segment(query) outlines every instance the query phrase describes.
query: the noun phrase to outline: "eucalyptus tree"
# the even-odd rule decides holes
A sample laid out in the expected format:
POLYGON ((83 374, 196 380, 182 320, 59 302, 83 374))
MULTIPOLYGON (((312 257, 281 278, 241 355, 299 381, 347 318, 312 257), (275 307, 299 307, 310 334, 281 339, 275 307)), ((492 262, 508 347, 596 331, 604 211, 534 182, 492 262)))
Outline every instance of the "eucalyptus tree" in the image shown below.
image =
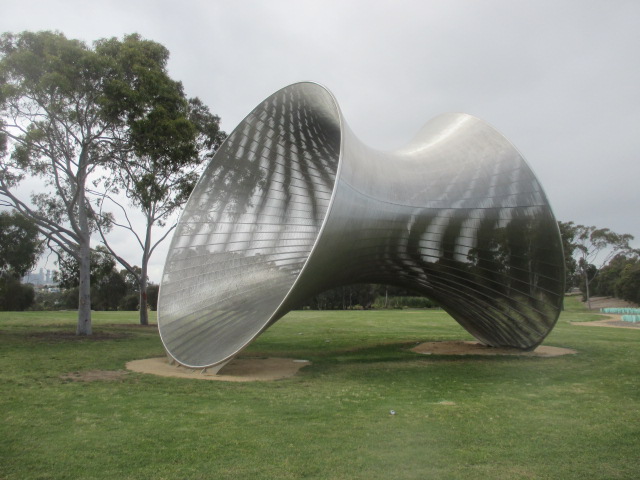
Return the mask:
POLYGON ((91 210, 86 193, 86 188, 95 169, 111 161, 114 149, 119 147, 110 124, 102 120, 100 104, 106 63, 80 41, 67 39, 62 34, 47 32, 32 33, 25 32, 17 35, 4 34, 0 41, 0 112, 3 132, 8 139, 10 154, 3 162, 0 174, 0 196, 4 205, 12 207, 35 222, 49 245, 76 258, 80 265, 80 278, 77 334, 91 334, 91 309, 89 275, 89 260, 91 229, 91 210), (45 190, 31 195, 31 201, 25 199, 20 183, 27 177, 38 177, 43 183, 45 190))
POLYGON ((178 137, 183 140, 170 144, 165 141, 167 131, 194 131, 185 115, 185 100, 181 85, 169 78, 166 70, 167 50, 155 42, 141 39, 138 35, 125 36, 123 40, 111 39, 97 41, 90 47, 83 42, 66 38, 62 33, 44 32, 24 32, 16 35, 4 34, 0 39, 0 139, 6 142, 6 152, 0 168, 0 205, 11 207, 33 220, 50 247, 77 260, 79 267, 79 300, 77 334, 91 335, 90 263, 91 237, 100 225, 104 234, 109 216, 97 212, 90 192, 94 190, 111 193, 116 184, 103 180, 114 177, 104 172, 116 172, 140 158, 169 150, 165 157, 168 163, 189 149, 194 134, 178 137), (38 192, 25 199, 23 181, 28 178, 38 178, 43 186, 38 192))
POLYGON ((132 147, 103 182, 104 189, 99 195, 99 231, 103 243, 117 260, 138 283, 140 324, 148 325, 147 294, 149 260, 155 249, 175 228, 175 214, 186 201, 197 180, 202 161, 212 156, 225 137, 219 126, 220 120, 197 98, 186 99, 180 83, 172 81, 165 73, 169 52, 157 43, 143 52, 113 39, 98 43, 97 50, 117 59, 121 70, 118 75, 126 78, 137 77, 137 82, 124 82, 114 85, 105 110, 114 116, 114 120, 129 126, 127 130, 127 143, 132 147), (140 267, 136 266, 113 248, 104 229, 112 227, 123 229, 129 233, 141 250, 140 267), (139 226, 129 215, 129 206, 133 206, 143 214, 143 225, 139 226), (116 215, 102 213, 106 204, 115 209, 116 215), (146 62, 153 62, 153 69, 139 69, 146 62), (129 205, 116 196, 113 192, 123 193, 129 205), (152 115, 147 114, 147 108, 159 105, 152 115), (161 229, 157 237, 154 227, 161 229))
POLYGON ((590 309, 590 286, 599 272, 611 259, 620 254, 635 254, 639 252, 631 247, 630 242, 635 238, 630 234, 619 234, 607 228, 598 228, 594 226, 575 225, 571 222, 567 222, 564 227, 571 232, 571 250, 577 258, 577 271, 581 278, 581 282, 587 303, 590 309))

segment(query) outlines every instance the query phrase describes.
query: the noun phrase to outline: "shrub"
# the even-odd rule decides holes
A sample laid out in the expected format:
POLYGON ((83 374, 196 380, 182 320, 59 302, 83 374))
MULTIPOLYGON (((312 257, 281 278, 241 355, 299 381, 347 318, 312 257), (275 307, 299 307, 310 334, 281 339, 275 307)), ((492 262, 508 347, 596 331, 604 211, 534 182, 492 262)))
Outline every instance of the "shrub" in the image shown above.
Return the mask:
POLYGON ((124 296, 120 301, 118 305, 118 310, 131 311, 137 311, 139 308, 139 295, 136 293, 130 294, 124 296))
POLYGON ((388 308, 389 309, 416 308, 433 308, 438 307, 437 303, 427 297, 417 296, 391 296, 387 297, 385 302, 385 296, 378 296, 373 304, 373 308, 380 309, 388 308))
POLYGON ((0 278, 0 310, 5 311, 22 311, 27 309, 34 303, 35 293, 33 286, 29 284, 22 284, 19 279, 9 275, 2 275, 0 278))

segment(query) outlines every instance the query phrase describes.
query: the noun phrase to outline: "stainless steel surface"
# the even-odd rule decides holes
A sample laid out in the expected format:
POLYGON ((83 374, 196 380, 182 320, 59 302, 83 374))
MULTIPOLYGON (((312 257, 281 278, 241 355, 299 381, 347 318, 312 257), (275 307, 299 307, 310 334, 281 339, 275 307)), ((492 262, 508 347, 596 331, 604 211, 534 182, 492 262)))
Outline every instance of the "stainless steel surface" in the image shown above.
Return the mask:
POLYGON ((312 295, 332 287, 352 283, 381 283, 405 286, 429 296, 481 342, 490 345, 532 349, 542 341, 555 324, 562 305, 564 273, 562 246, 557 225, 543 190, 523 158, 507 140, 483 121, 465 114, 446 114, 429 121, 407 147, 393 152, 376 151, 361 143, 348 128, 333 96, 325 88, 313 83, 298 83, 285 88, 270 96, 243 120, 212 159, 185 208, 173 238, 162 278, 158 317, 161 338, 169 354, 185 366, 198 367, 217 365, 232 357, 271 324, 312 295))

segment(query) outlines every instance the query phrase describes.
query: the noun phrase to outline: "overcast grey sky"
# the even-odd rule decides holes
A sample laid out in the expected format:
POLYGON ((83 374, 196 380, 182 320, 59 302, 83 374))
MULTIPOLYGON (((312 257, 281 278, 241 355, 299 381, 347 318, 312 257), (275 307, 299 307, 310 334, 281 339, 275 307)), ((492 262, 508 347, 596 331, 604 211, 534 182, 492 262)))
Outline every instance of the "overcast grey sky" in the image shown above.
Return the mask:
MULTIPOLYGON (((455 111, 470 113, 492 124, 520 150, 542 182, 558 219, 597 226, 636 236, 635 246, 640 246, 639 183, 640 171, 640 0, 535 0, 437 0, 364 1, 304 0, 225 1, 219 0, 108 0, 98 1, 56 0, 1 1, 0 31, 59 30, 69 37, 90 41, 135 32, 165 45, 171 51, 170 72, 175 79, 182 81, 189 96, 199 96, 221 120, 228 133, 264 98, 286 85, 305 79, 321 83, 334 93, 351 128, 366 143, 376 148, 395 149, 407 142, 427 120, 441 113, 455 111)), ((166 250, 162 248, 152 260, 151 280, 159 281, 166 250)))

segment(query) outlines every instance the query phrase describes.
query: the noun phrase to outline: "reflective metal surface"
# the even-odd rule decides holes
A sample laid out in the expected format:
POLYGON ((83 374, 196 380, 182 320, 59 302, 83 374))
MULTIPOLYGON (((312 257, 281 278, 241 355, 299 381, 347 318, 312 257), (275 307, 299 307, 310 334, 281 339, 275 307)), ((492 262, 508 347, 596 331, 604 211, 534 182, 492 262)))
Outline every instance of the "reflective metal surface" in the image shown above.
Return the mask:
POLYGON ((466 114, 446 114, 429 121, 408 147, 392 152, 376 151, 361 143, 347 126, 332 94, 315 83, 298 83, 278 91, 254 109, 232 133, 207 168, 185 208, 172 241, 161 284, 158 319, 162 340, 169 354, 185 366, 198 367, 217 365, 234 356, 263 330, 312 295, 332 287, 353 283, 379 283, 405 286, 429 296, 481 342, 490 345, 534 349, 552 329, 561 309, 564 287, 564 263, 559 230, 542 188, 522 157, 508 141, 486 123, 466 114))

